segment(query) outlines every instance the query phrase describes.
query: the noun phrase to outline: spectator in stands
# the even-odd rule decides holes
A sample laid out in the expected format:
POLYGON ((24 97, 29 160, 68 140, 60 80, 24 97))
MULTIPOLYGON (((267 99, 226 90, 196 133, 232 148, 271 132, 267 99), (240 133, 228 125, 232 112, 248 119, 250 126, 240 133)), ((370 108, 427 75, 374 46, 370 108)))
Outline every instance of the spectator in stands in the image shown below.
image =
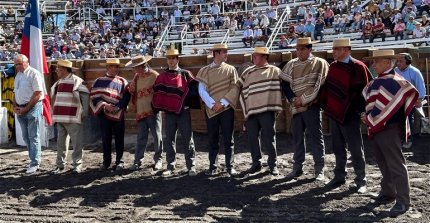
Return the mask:
POLYGON ((422 15, 421 20, 421 27, 425 28, 426 30, 429 25, 430 24, 430 20, 428 20, 427 15, 422 15))
POLYGON ((372 23, 369 21, 363 29, 362 33, 362 37, 363 43, 366 43, 366 39, 370 39, 369 40, 372 38, 373 28, 372 23))
POLYGON ((407 22, 408 18, 412 17, 415 18, 416 18, 416 14, 410 6, 409 9, 408 7, 406 13, 402 13, 402 15, 404 19, 405 22, 407 22))
POLYGON ((263 14, 262 14, 260 18, 260 22, 259 23, 260 27, 266 26, 270 26, 270 21, 267 15, 263 14))
POLYGON ((418 11, 416 6, 414 5, 413 4, 412 0, 409 0, 406 2, 406 6, 403 8, 402 13, 404 16, 408 16, 406 15, 411 11, 416 14, 418 11))
POLYGON ((315 25, 314 36, 314 40, 317 40, 319 35, 320 38, 320 42, 324 41, 323 40, 324 34, 324 29, 325 25, 324 21, 320 18, 319 18, 316 23, 315 25))
POLYGON ((422 11, 422 12, 425 11, 428 13, 426 14, 430 14, 430 0, 423 0, 422 11))
POLYGON ((211 15, 209 15, 208 18, 208 22, 209 26, 213 29, 215 28, 215 18, 211 15))
POLYGON ((296 28, 295 26, 296 34, 299 36, 297 37, 302 37, 304 36, 305 28, 304 20, 299 20, 299 23, 298 21, 296 28))
POLYGON ((330 6, 327 6, 325 10, 324 11, 323 15, 325 24, 326 25, 331 27, 334 19, 334 15, 333 11, 330 6))
POLYGON ((210 7, 210 11, 209 9, 211 16, 212 14, 215 19, 216 19, 220 13, 221 10, 219 5, 218 2, 215 2, 211 8, 210 7))
MULTIPOLYGON (((415 29, 413 31, 413 38, 415 39, 422 38, 426 37, 426 29, 422 27, 421 23, 417 22, 415 25, 415 29)), ((417 43, 412 43, 415 47, 420 46, 425 42, 415 42, 417 43)))
POLYGON ((279 49, 287 49, 288 47, 288 41, 286 39, 285 35, 282 35, 281 34, 280 39, 278 43, 279 49))
POLYGON ((310 20, 306 22, 308 23, 305 25, 304 34, 305 37, 309 37, 313 38, 313 35, 315 30, 315 26, 310 20))
POLYGON ((175 18, 175 23, 177 23, 181 22, 182 18, 182 11, 178 8, 180 7, 176 8, 173 14, 175 18))
POLYGON ((278 19, 277 9, 276 8, 272 8, 268 13, 268 15, 267 15, 269 19, 270 23, 270 26, 272 26, 278 19))
POLYGON ((396 24, 394 28, 394 34, 396 42, 398 39, 399 36, 402 41, 404 37, 405 25, 403 21, 404 20, 399 19, 396 24))
POLYGON ((253 46, 252 44, 253 48, 258 41, 263 41, 265 44, 267 40, 263 34, 261 28, 259 26, 255 26, 253 32, 253 46))
POLYGON ((351 7, 351 13, 356 14, 356 13, 360 13, 361 15, 362 11, 362 8, 359 6, 357 1, 355 1, 351 7))
POLYGON ((312 14, 308 14, 307 18, 306 19, 306 23, 310 22, 309 21, 313 24, 315 24, 316 21, 313 15, 312 14))
POLYGON ((372 15, 375 16, 373 15, 379 14, 379 8, 377 4, 376 4, 374 0, 371 0, 369 3, 369 5, 367 7, 368 12, 372 15))
POLYGON ((298 7, 296 17, 297 20, 302 19, 304 19, 305 18, 306 8, 303 3, 298 7))
POLYGON ((2 16, 3 21, 7 20, 8 12, 7 14, 7 10, 3 5, 2 8, 0 10, 0 16, 2 16))
POLYGON ((373 43, 374 39, 380 36, 382 40, 383 43, 385 40, 386 35, 384 31, 385 26, 384 25, 381 18, 379 18, 378 17, 377 22, 372 28, 372 34, 370 40, 371 43, 373 43))
POLYGON ((410 16, 408 20, 405 25, 406 27, 404 33, 404 39, 409 39, 409 36, 407 35, 412 35, 413 33, 414 28, 415 30, 415 26, 416 22, 414 21, 414 17, 410 16))
POLYGON ((357 11, 353 17, 353 20, 351 26, 351 30, 352 32, 356 32, 357 30, 361 30, 362 26, 361 28, 361 23, 362 17, 361 13, 358 12, 357 11))
POLYGON ((347 28, 347 24, 349 23, 348 15, 346 14, 342 14, 342 15, 339 22, 339 28, 340 32, 345 32, 347 28))
POLYGON ((234 16, 232 16, 230 20, 230 23, 229 28, 228 26, 230 36, 234 36, 235 33, 238 27, 238 22, 234 16))
POLYGON ((340 31, 340 24, 341 18, 339 14, 336 14, 334 17, 333 24, 332 22, 333 28, 333 30, 336 32, 334 33, 339 33, 340 31))
POLYGON ((243 42, 245 47, 247 47, 247 41, 251 46, 253 43, 253 31, 250 26, 247 26, 246 29, 245 31, 244 29, 242 41, 243 42))
POLYGON ((199 27, 200 21, 198 17, 196 16, 198 15, 193 15, 192 19, 190 21, 189 26, 190 30, 194 30, 195 25, 196 26, 199 27))

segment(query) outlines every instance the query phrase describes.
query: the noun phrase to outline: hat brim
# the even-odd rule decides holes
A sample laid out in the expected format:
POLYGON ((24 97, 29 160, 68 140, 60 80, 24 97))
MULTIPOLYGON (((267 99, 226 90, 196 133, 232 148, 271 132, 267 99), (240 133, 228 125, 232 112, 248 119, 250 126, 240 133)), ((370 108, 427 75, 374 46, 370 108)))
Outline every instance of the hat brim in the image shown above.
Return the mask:
POLYGON ((76 70, 80 69, 79 68, 73 67, 69 67, 61 65, 55 64, 51 64, 51 66, 59 67, 57 66, 61 67, 68 68, 76 70))
POLYGON ((133 63, 132 61, 127 62, 125 65, 125 67, 136 67, 149 62, 153 57, 151 56, 145 56, 145 58, 144 56, 145 60, 141 62, 137 63, 133 63))
POLYGON ((367 61, 371 60, 380 59, 398 59, 402 57, 403 56, 399 55, 395 54, 397 55, 384 55, 378 56, 368 57, 364 57, 363 60, 367 60, 367 61))
POLYGON ((214 51, 219 50, 228 50, 232 49, 228 47, 226 48, 209 48, 208 50, 214 51))
POLYGON ((120 67, 124 67, 125 65, 124 64, 110 63, 100 63, 100 67, 101 66, 116 65, 120 67))

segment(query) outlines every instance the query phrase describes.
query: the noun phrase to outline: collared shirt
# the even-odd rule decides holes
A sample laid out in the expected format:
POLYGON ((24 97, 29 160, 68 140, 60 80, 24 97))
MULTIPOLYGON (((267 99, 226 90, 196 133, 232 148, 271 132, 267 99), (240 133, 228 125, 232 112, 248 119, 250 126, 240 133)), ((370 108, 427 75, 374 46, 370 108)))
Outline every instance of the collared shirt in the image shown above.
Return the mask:
POLYGON ((348 63, 353 59, 351 58, 353 57, 349 56, 343 60, 339 61, 340 62, 344 63, 348 63))
POLYGON ((252 37, 253 35, 253 30, 249 29, 245 30, 243 33, 243 37, 252 37))
POLYGON ((38 99, 41 100, 44 98, 44 82, 43 75, 39 71, 29 66, 22 72, 17 73, 14 84, 15 102, 18 104, 22 105, 26 104, 30 102, 31 98, 36 91, 41 91, 42 93, 41 97, 38 99))

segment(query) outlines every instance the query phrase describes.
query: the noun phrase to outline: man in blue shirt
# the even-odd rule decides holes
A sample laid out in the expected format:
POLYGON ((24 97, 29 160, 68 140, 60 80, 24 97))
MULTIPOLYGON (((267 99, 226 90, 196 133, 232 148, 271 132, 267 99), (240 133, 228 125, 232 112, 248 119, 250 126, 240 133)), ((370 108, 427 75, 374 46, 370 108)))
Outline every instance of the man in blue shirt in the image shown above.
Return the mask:
MULTIPOLYGON (((401 53, 402 57, 397 60, 397 66, 394 71, 399 74, 413 85, 417 89, 419 94, 418 99, 415 105, 415 108, 422 108, 422 101, 425 99, 426 91, 424 80, 422 75, 419 69, 418 69, 412 65, 412 58, 410 54, 406 53, 401 53)), ((408 149, 412 146, 412 142, 415 128, 414 121, 414 114, 416 109, 413 109, 410 113, 408 117, 409 119, 409 123, 411 127, 411 136, 408 141, 408 142, 403 144, 403 148, 408 149)))

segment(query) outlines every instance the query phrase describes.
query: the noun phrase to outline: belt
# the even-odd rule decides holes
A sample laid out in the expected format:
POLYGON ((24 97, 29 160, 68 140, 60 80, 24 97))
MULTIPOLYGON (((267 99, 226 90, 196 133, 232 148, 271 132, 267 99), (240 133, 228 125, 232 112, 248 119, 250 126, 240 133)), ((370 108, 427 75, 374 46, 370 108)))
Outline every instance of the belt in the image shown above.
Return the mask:
POLYGON ((25 107, 29 104, 27 103, 25 104, 17 104, 17 107, 25 107))

